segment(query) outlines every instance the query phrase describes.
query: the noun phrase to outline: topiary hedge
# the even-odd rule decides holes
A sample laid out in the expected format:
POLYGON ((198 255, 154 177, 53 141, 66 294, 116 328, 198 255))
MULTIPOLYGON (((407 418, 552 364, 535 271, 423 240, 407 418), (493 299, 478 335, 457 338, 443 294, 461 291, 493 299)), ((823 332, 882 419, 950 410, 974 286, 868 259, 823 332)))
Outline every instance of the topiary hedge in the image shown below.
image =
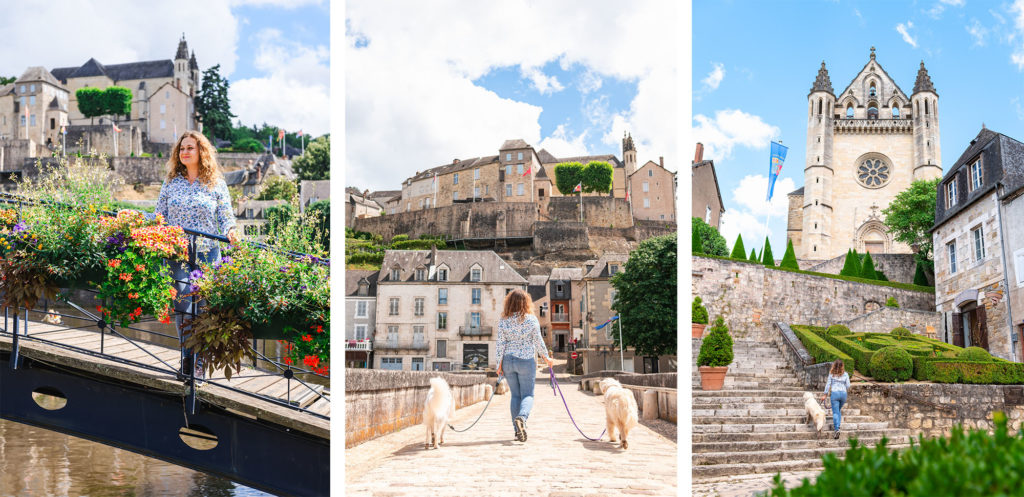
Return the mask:
POLYGON ((956 426, 948 437, 926 438, 922 435, 910 448, 897 451, 889 449, 885 438, 872 449, 852 440, 843 460, 831 453, 823 456, 823 470, 812 483, 808 478, 799 486, 787 490, 780 474, 775 476, 775 483, 770 495, 776 497, 895 496, 908 497, 957 496, 1002 496, 1021 495, 1024 479, 1024 432, 1009 433, 1006 414, 998 411, 993 414, 995 433, 989 434, 987 429, 978 429, 965 433, 962 427, 956 426))
POLYGON ((390 248, 394 250, 428 250, 435 246, 440 250, 446 248, 445 242, 438 240, 428 240, 419 239, 415 240, 405 240, 393 241, 390 248))
POLYGON ((905 350, 898 346, 891 346, 883 348, 874 354, 870 361, 870 374, 873 379, 885 382, 905 381, 911 378, 913 374, 913 361, 910 354, 905 350))
POLYGON ((853 370, 856 362, 849 356, 830 344, 822 337, 810 329, 810 327, 796 325, 790 327, 801 341, 808 352, 814 359, 816 363, 831 362, 837 359, 842 359, 847 370, 853 370))
POLYGON ((704 337, 701 346, 698 357, 698 366, 720 367, 727 366, 733 362, 733 341, 725 324, 722 316, 718 316, 710 329, 710 333, 704 337))
POLYGON ((891 330, 890 334, 900 339, 908 338, 913 336, 912 332, 906 328, 902 327, 898 327, 891 330))
POLYGON ((847 326, 840 324, 835 324, 828 327, 825 334, 839 336, 843 336, 853 334, 847 326))
POLYGON ((378 265, 382 264, 384 256, 383 252, 376 253, 370 252, 356 252, 347 255, 346 259, 346 263, 351 264, 371 264, 378 265))
POLYGON ((694 298, 692 305, 692 323, 699 324, 708 324, 708 313, 702 302, 701 297, 698 296, 694 298))
POLYGON ((914 378, 923 381, 931 381, 939 383, 994 384, 1024 384, 1024 364, 1008 362, 986 361, 967 361, 959 359, 928 357, 914 358, 914 378))
POLYGON ((965 349, 958 354, 957 358, 964 361, 975 361, 988 362, 992 360, 991 354, 983 348, 973 346, 965 349))

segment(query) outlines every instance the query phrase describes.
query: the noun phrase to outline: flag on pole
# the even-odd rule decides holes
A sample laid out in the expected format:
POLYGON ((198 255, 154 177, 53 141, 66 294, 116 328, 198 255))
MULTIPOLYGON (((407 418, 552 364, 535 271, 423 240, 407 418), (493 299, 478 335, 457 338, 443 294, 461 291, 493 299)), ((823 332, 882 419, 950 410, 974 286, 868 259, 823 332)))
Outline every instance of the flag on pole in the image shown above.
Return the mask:
POLYGON ((61 133, 62 135, 66 135, 67 131, 66 129, 66 125, 64 124, 62 124, 61 127, 61 133))
POLYGON ((282 129, 280 129, 278 133, 278 136, 279 140, 283 139, 285 136, 285 131, 282 129))
POLYGON ((611 323, 616 320, 619 319, 619 315, 615 315, 617 316, 612 317, 602 324, 595 327, 596 331, 601 329, 610 323, 611 323))
POLYGON ((626 190, 625 199, 628 203, 630 195, 630 194, 629 190, 626 190))
POLYGON ((301 130, 300 129, 297 133, 297 137, 302 137, 303 135, 303 131, 301 130))
POLYGON ((573 192, 582 192, 582 183, 580 182, 574 187, 573 192))
POLYGON ((117 126, 115 123, 113 126, 113 130, 118 133, 120 133, 122 131, 121 128, 117 127, 117 126))
POLYGON ((775 183, 781 171, 788 149, 780 143, 775 142, 771 142, 771 155, 769 175, 769 182, 767 196, 767 201, 770 201, 773 195, 775 183))
POLYGON ((529 168, 528 168, 522 176, 525 176, 530 174, 532 170, 532 166, 529 168))

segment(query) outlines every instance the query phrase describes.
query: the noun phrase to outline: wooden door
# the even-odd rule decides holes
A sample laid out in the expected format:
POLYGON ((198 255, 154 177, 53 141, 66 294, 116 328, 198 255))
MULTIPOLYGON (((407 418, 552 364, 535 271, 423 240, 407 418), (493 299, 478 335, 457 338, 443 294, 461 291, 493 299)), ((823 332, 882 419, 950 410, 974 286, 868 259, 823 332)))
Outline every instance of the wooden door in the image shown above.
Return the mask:
POLYGON ((960 347, 964 347, 964 334, 962 313, 954 312, 952 316, 953 332, 953 345, 960 347))

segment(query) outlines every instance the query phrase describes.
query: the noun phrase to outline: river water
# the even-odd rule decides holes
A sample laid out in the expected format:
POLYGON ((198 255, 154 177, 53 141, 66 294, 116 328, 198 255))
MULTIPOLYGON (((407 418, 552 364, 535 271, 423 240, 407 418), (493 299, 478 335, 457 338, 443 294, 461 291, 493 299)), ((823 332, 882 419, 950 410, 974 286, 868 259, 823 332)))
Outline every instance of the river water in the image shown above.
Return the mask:
POLYGON ((0 497, 263 497, 269 494, 233 483, 224 479, 98 443, 31 426, 0 419, 0 497))

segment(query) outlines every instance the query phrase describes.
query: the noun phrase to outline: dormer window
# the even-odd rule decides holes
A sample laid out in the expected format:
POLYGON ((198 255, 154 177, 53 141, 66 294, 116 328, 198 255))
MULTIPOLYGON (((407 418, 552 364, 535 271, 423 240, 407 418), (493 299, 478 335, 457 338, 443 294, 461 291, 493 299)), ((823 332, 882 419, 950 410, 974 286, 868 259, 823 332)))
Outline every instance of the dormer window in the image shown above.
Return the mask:
POLYGON ((357 294, 360 296, 368 296, 368 290, 369 284, 365 279, 361 279, 358 283, 358 290, 357 294))
POLYGON ((969 167, 971 191, 974 191, 982 187, 983 182, 983 173, 981 159, 979 158, 972 163, 969 167))
POLYGON ((415 270, 415 280, 418 281, 424 281, 426 278, 426 269, 422 267, 420 267, 415 270))
POLYGON ((393 268, 391 269, 391 273, 390 280, 393 281, 399 281, 400 279, 400 268, 393 268))
POLYGON ((561 283, 557 283, 555 287, 556 295, 560 295, 564 293, 564 285, 561 283))
POLYGON ((948 209, 954 206, 957 202, 957 197, 956 176, 954 176, 952 180, 946 185, 946 208, 948 209))
POLYGON ((437 280, 440 281, 448 281, 448 268, 443 266, 439 268, 438 267, 437 276, 437 280))
POLYGON ((477 267, 473 267, 471 271, 470 281, 474 282, 478 282, 481 281, 482 274, 482 270, 477 267))
POLYGON ((609 275, 612 276, 616 274, 619 270, 619 264, 617 263, 613 263, 609 264, 609 275))

